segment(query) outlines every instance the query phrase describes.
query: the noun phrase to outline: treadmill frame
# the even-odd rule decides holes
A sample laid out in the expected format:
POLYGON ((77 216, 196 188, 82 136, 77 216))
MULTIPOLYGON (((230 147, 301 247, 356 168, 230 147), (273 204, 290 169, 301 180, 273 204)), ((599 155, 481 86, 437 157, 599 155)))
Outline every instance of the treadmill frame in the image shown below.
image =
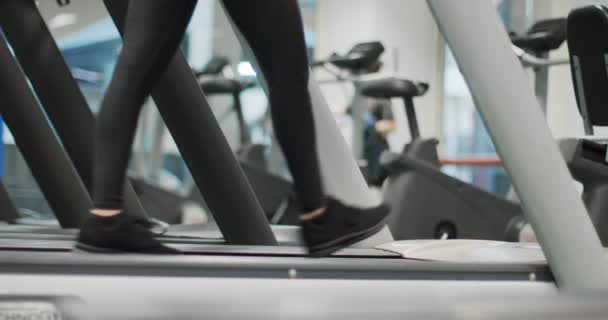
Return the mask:
MULTIPOLYGON (((445 37, 450 44, 462 71, 470 86, 478 106, 522 200, 526 214, 537 234, 558 285, 565 289, 608 289, 608 272, 602 248, 584 207, 573 186, 566 167, 545 122, 541 111, 516 57, 512 54, 509 40, 492 3, 486 0, 469 0, 466 6, 457 1, 427 0, 430 7, 445 37), (496 59, 485 59, 491 55, 496 59)), ((272 243, 273 237, 265 220, 234 158, 214 121, 202 92, 194 88, 194 76, 190 77, 184 57, 178 54, 153 94, 169 125, 182 126, 175 139, 179 141, 188 138, 188 130, 204 126, 206 137, 195 136, 219 150, 215 155, 192 153, 200 143, 180 143, 186 159, 198 179, 222 183, 221 190, 203 189, 207 197, 220 209, 235 209, 226 197, 232 196, 242 204, 240 212, 220 210, 222 232, 229 241, 272 243), (174 107, 191 103, 195 107, 182 110, 182 117, 162 110, 162 105, 174 107), (223 193, 228 183, 220 181, 226 175, 233 177, 230 193, 223 193), (186 119, 197 119, 195 128, 179 122, 186 119), (235 181, 239 191, 244 191, 245 195, 235 192, 235 181), (197 166, 195 160, 206 160, 197 166), (219 169, 219 173, 203 172, 219 169), (252 226, 244 222, 253 220, 252 226)), ((175 275, 175 268, 184 263, 194 269, 204 268, 214 259, 197 257, 88 256, 75 253, 62 255, 39 253, 30 253, 24 257, 21 252, 0 252, 3 262, 0 267, 3 272, 36 272, 45 274, 64 273, 69 269, 75 272, 80 268, 90 268, 87 274, 115 270, 116 274, 123 274, 122 268, 132 262, 136 265, 147 264, 149 268, 167 275, 175 275), (93 267, 90 262, 103 263, 103 267, 93 267), (191 264, 189 258, 202 262, 191 264)), ((462 264, 430 262, 417 262, 376 258, 365 264, 365 272, 388 272, 387 264, 416 265, 416 270, 429 270, 432 265, 441 266, 437 273, 446 275, 435 280, 453 280, 449 272, 462 268, 462 264)), ((250 273, 250 268, 266 264, 282 272, 296 270, 299 262, 278 258, 250 257, 241 261, 219 265, 253 277, 260 277, 259 273, 250 273)), ((337 263, 341 258, 315 259, 300 258, 302 264, 315 268, 330 267, 329 277, 337 276, 345 268, 356 268, 356 264, 363 260, 342 260, 349 263, 337 263)), ((126 8, 124 0, 104 0, 118 21, 126 8)), ((316 110, 323 110, 324 104, 317 86, 311 82, 310 90, 316 110)), ((329 139, 320 139, 334 143, 332 155, 342 154, 345 149, 344 142, 332 135, 329 139)), ((365 188, 356 183, 348 186, 355 194, 369 200, 365 188)), ((358 172, 347 165, 331 160, 332 165, 340 167, 339 173, 358 172)), ((318 127, 338 132, 328 117, 318 127)), ((473 273, 481 278, 484 271, 492 269, 491 265, 484 265, 473 273)), ((338 186, 339 180, 326 181, 331 191, 338 186)), ((231 257, 218 257, 219 260, 230 261, 231 257)), ((315 111, 315 119, 322 112, 315 111)), ((223 277, 221 273, 209 276, 223 277)), ((346 164, 355 163, 351 158, 346 164)), ((501 264, 497 268, 507 268, 501 264)), ((527 280, 536 280, 530 276, 527 280)))

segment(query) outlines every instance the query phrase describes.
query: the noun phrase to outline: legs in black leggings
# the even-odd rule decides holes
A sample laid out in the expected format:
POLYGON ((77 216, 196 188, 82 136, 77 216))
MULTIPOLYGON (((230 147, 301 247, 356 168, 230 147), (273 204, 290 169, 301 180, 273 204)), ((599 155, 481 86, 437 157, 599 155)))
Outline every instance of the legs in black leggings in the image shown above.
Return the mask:
POLYGON ((123 189, 130 152, 141 108, 145 100, 173 57, 182 39, 196 4, 198 0, 131 0, 125 25, 123 48, 119 56, 112 80, 104 98, 98 117, 95 139, 94 204, 98 209, 123 209, 123 189))
MULTIPOLYGON (((122 208, 125 173, 140 110, 144 100, 170 61, 179 45, 197 0, 132 0, 127 17, 123 49, 120 55, 112 81, 104 99, 97 123, 96 142, 96 167, 94 177, 94 200, 96 208, 113 209, 122 208)), ((297 193, 306 211, 311 211, 323 207, 324 198, 319 170, 310 98, 307 90, 308 68, 302 23, 296 0, 267 0, 245 1, 227 0, 225 6, 251 45, 269 85, 271 106, 275 130, 293 176, 297 193)))
POLYGON ((224 6, 251 47, 268 84, 271 111, 275 133, 286 158, 288 166, 293 177, 296 191, 305 212, 309 212, 324 206, 324 197, 318 160, 312 105, 308 89, 309 71, 302 22, 297 0, 258 0, 252 1, 224 0, 224 6))
MULTIPOLYGON (((334 199, 325 200, 319 169, 311 101, 307 87, 309 78, 302 22, 296 0, 224 0, 225 6, 250 44, 269 85, 271 110, 276 134, 287 159, 299 198, 308 214, 303 216, 303 234, 311 254, 326 255, 373 234, 381 229, 388 210, 384 206, 368 209, 360 209, 346 206, 334 199)), ((94 183, 94 200, 96 208, 80 230, 77 247, 90 251, 132 251, 146 253, 176 253, 174 249, 165 246, 148 230, 149 224, 119 213, 123 207, 123 187, 132 143, 141 107, 151 90, 163 73, 178 48, 196 4, 197 0, 131 0, 125 28, 123 48, 97 120, 94 183)))

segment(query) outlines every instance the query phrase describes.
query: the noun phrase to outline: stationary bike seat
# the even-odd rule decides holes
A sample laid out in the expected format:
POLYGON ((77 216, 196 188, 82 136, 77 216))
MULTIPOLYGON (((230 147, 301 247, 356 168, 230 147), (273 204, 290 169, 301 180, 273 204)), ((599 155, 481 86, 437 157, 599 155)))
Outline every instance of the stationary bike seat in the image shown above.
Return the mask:
POLYGON ((428 91, 429 87, 428 83, 409 81, 411 80, 392 78, 376 80, 365 82, 361 88, 361 94, 368 97, 381 98, 387 98, 408 97, 412 98, 424 95, 428 91))
POLYGON ((244 90, 249 88, 253 86, 254 82, 237 79, 233 79, 227 78, 223 76, 204 76, 198 79, 199 84, 204 93, 209 95, 214 94, 237 94, 244 90))

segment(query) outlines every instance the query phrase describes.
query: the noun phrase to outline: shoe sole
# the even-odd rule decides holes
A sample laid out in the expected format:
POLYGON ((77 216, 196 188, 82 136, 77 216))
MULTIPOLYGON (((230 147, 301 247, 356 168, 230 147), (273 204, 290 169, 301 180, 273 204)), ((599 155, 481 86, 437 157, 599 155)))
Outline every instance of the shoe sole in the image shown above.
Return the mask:
POLYGON ((322 257, 327 256, 333 253, 370 237, 382 230, 386 224, 388 213, 384 218, 375 225, 367 229, 362 230, 355 233, 345 235, 339 238, 317 245, 313 247, 309 248, 309 255, 312 257, 322 257))
POLYGON ((126 251, 119 250, 115 249, 112 249, 101 247, 94 246, 86 244, 79 242, 77 242, 74 247, 79 250, 88 252, 97 253, 112 253, 112 254, 129 253, 126 251))
MULTIPOLYGON (((362 230, 355 233, 345 235, 339 238, 309 248, 309 255, 312 257, 322 257, 327 256, 335 252, 372 236, 380 231, 385 226, 388 215, 386 216, 375 225, 367 229, 362 230)), ((79 242, 75 243, 75 249, 81 250, 87 252, 97 253, 116 254, 141 253, 146 253, 144 252, 126 251, 95 246, 90 245, 79 242)))
POLYGON ((101 247, 85 244, 81 242, 77 242, 74 246, 76 250, 91 253, 119 254, 150 254, 169 255, 174 254, 172 255, 182 254, 179 251, 175 252, 167 252, 163 253, 157 252, 159 253, 140 251, 128 251, 101 247))

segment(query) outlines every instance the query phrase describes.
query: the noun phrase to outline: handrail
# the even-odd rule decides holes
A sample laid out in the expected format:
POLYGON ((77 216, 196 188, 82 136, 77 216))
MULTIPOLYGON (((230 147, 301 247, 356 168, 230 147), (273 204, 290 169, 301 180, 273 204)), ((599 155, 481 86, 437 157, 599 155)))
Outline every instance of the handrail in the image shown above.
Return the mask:
POLYGON ((449 157, 440 159, 440 165, 467 166, 478 166, 483 167, 502 166, 503 164, 501 159, 497 157, 486 157, 480 156, 482 157, 449 157))

